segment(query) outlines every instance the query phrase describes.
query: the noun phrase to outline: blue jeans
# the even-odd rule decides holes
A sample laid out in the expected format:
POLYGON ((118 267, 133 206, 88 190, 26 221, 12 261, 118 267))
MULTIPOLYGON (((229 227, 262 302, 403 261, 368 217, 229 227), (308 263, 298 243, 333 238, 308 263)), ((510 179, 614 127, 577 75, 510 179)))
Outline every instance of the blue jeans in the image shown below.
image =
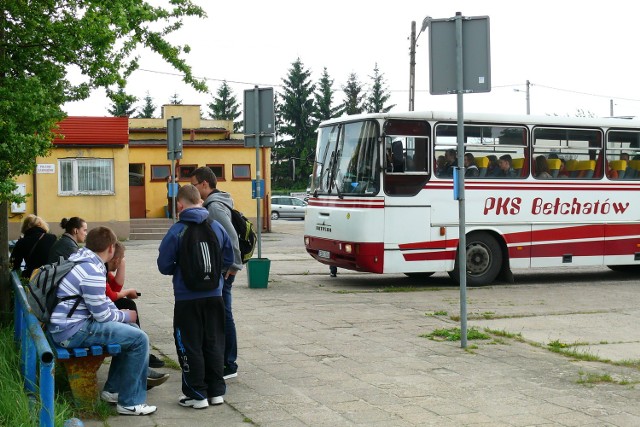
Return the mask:
POLYGON ((224 284, 222 293, 225 309, 225 342, 224 359, 225 371, 237 372, 237 365, 236 361, 237 357, 237 343, 236 330, 232 310, 232 297, 231 292, 233 283, 235 279, 235 275, 230 275, 224 280, 224 284))
POLYGON ((68 340, 60 345, 67 348, 80 347, 88 347, 92 345, 104 345, 110 343, 118 343, 121 347, 121 353, 112 357, 107 380, 104 387, 106 391, 119 394, 118 403, 123 406, 131 406, 146 403, 146 391, 147 371, 149 352, 149 344, 147 335, 134 324, 128 324, 117 322, 107 322, 101 323, 90 319, 68 340))

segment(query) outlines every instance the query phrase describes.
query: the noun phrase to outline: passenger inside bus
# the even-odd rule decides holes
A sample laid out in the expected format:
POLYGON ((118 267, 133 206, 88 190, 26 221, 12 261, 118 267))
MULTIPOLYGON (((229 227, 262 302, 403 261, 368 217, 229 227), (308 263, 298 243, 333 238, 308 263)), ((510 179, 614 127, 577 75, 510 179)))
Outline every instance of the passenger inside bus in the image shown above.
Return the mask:
POLYGON ((489 155, 485 157, 487 157, 488 161, 486 176, 490 177, 494 176, 498 173, 499 169, 497 164, 498 160, 496 155, 489 155))
POLYGON ((401 140, 395 140, 392 144, 392 158, 393 172, 396 173, 405 171, 404 159, 403 146, 401 140))
POLYGON ((495 177, 506 178, 513 178, 518 176, 517 172, 513 169, 512 164, 512 157, 508 154, 503 154, 498 160, 498 171, 495 177))
POLYGON ((456 150, 452 149, 447 149, 445 152, 445 156, 446 168, 444 176, 452 177, 454 168, 458 167, 457 158, 457 154, 456 150))
POLYGON ((544 155, 540 155, 535 158, 535 174, 536 179, 551 179, 552 177, 548 167, 547 160, 544 155))
POLYGON ((464 158, 465 173, 465 177, 479 177, 480 173, 479 169, 476 164, 474 155, 471 153, 465 153, 464 158))
POLYGON ((446 173, 447 165, 446 160, 444 155, 441 155, 437 157, 436 164, 436 176, 440 177, 445 175, 446 173))

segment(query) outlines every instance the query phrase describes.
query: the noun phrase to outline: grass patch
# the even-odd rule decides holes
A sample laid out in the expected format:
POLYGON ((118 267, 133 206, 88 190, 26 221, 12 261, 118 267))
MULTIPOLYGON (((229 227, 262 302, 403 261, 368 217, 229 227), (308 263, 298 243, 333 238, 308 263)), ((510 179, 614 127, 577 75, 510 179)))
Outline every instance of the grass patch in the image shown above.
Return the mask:
MULTIPOLYGON (((39 412, 41 408, 39 401, 35 401, 32 405, 23 387, 23 380, 20 374, 19 365, 20 361, 18 352, 15 347, 13 337, 13 325, 0 328, 0 378, 3 378, 0 382, 0 426, 39 426, 39 412)), ((65 420, 77 416, 71 404, 60 396, 56 396, 55 403, 55 417, 54 422, 56 426, 62 426, 65 420)))
MULTIPOLYGON (((423 338, 428 338, 432 340, 447 341, 461 341, 461 330, 458 328, 450 328, 448 329, 437 329, 432 332, 428 334, 423 334, 419 336, 423 338)), ((490 336, 481 332, 476 328, 471 328, 467 330, 467 340, 489 340, 490 336)))
POLYGON ((579 372, 579 378, 577 381, 578 384, 588 384, 609 383, 617 383, 610 374, 606 373, 600 374, 589 373, 579 372))
POLYGON ((439 310, 441 311, 436 311, 432 313, 425 313, 426 316, 445 316, 449 313, 447 311, 439 310))

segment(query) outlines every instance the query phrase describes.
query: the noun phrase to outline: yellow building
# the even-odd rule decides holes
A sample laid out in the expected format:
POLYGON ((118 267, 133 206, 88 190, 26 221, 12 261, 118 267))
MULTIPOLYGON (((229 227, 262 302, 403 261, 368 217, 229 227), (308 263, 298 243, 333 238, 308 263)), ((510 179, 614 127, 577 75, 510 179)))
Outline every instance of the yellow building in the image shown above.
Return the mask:
MULTIPOLYGON (((18 239, 22 219, 26 214, 35 213, 47 221, 53 233, 60 234, 64 231, 58 225, 62 218, 78 216, 86 220, 90 228, 100 225, 112 227, 120 239, 128 239, 130 231, 130 218, 158 218, 166 216, 167 194, 166 178, 169 174, 171 162, 167 157, 166 128, 167 118, 181 117, 183 130, 183 157, 175 163, 179 183, 184 184, 190 181, 188 174, 199 166, 211 166, 219 179, 218 188, 231 193, 236 207, 256 224, 257 204, 251 193, 251 184, 256 172, 256 149, 244 147, 242 135, 234 134, 232 121, 201 120, 199 105, 164 105, 161 119, 134 119, 110 117, 70 117, 61 122, 59 133, 64 136, 54 141, 54 148, 49 157, 37 159, 36 173, 17 177, 19 190, 28 195, 26 204, 10 206, 9 219, 9 238, 18 239)), ((261 200, 262 223, 269 229, 268 203, 270 192, 270 181, 267 177, 265 187, 265 199, 261 200)), ((260 155, 262 176, 270 177, 270 149, 262 148, 260 155)))
MULTIPOLYGON (((129 118, 129 171, 131 178, 130 218, 153 218, 164 217, 168 214, 167 177, 170 173, 171 163, 167 155, 167 120, 172 117, 182 117, 183 151, 181 160, 175 160, 175 169, 179 184, 190 183, 189 174, 199 166, 210 166, 218 178, 218 189, 231 193, 236 208, 255 224, 257 208, 256 200, 252 198, 252 188, 251 183, 256 173, 256 149, 244 147, 243 134, 233 134, 233 122, 201 119, 199 105, 164 105, 161 119, 145 119, 129 118)), ((260 155, 261 161, 261 176, 270 176, 270 149, 263 148, 260 155)), ((269 215, 264 216, 266 196, 261 209, 264 225, 269 215)), ((266 179, 265 195, 270 194, 270 180, 266 179)))

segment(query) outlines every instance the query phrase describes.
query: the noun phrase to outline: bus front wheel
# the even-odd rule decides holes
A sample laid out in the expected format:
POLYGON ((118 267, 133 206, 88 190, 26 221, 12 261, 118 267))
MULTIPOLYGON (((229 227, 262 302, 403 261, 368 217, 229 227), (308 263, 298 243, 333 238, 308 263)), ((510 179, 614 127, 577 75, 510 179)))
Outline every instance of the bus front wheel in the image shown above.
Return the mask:
MULTIPOLYGON (((473 232, 466 236, 466 251, 467 285, 472 286, 481 286, 491 284, 500 272, 503 257, 501 247, 494 237, 485 232, 473 232)), ((459 265, 457 257, 456 259, 454 271, 449 272, 450 277, 455 281, 459 281, 459 265)))

